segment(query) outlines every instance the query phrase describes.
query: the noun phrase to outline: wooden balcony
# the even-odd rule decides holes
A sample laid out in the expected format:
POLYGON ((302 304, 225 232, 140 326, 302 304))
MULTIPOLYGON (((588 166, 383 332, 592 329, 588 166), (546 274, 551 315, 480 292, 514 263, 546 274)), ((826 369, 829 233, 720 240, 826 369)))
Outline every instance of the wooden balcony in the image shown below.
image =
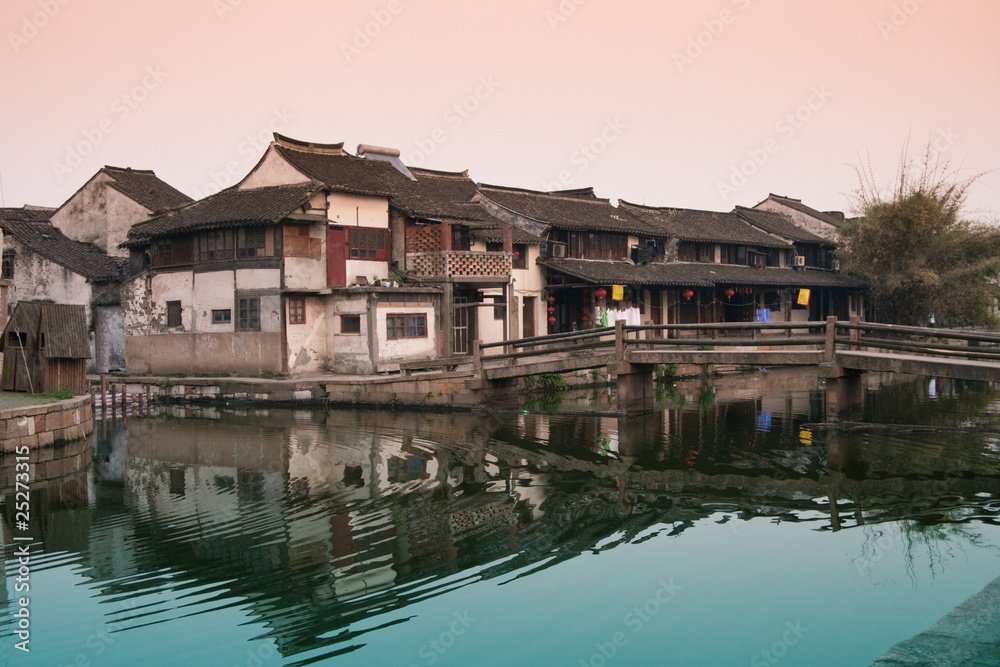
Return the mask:
POLYGON ((446 251, 406 253, 406 268, 408 277, 427 282, 476 282, 495 283, 508 282, 511 274, 513 254, 503 252, 446 251))

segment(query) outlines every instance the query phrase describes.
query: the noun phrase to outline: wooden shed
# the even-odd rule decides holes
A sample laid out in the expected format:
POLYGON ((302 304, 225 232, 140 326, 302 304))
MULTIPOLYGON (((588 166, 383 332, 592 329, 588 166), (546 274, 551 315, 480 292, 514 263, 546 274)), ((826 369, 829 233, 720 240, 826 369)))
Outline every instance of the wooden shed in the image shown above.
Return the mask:
POLYGON ((90 357, 85 307, 81 305, 70 305, 35 302, 18 302, 0 338, 0 349, 3 353, 3 366, 0 378, 0 389, 7 391, 22 391, 36 393, 54 392, 68 387, 77 395, 88 393, 88 384, 86 378, 87 361, 90 357))

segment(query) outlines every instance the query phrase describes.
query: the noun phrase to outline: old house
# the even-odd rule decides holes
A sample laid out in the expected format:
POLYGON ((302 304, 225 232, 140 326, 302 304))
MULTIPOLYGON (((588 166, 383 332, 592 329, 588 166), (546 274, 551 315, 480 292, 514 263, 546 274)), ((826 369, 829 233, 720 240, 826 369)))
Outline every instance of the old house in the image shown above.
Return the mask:
POLYGON ((768 198, 753 207, 755 209, 785 214, 796 226, 834 243, 838 240, 839 230, 845 219, 844 213, 835 211, 829 212, 821 212, 806 205, 799 199, 770 194, 768 198))
POLYGON ((2 274, 5 287, 8 313, 19 301, 34 301, 83 306, 89 335, 91 354, 98 372, 124 367, 124 343, 121 327, 117 291, 125 272, 126 260, 108 256, 93 245, 72 240, 49 222, 53 209, 25 207, 21 209, 0 209, 0 228, 4 233, 2 274))
POLYGON ((82 305, 71 305, 21 301, 16 306, 4 329, 0 349, 4 353, 0 390, 43 393, 69 389, 78 395, 87 393, 89 385, 86 379, 87 361, 90 356, 85 309, 82 305))
POLYGON ((191 203, 192 199, 156 176, 153 171, 106 166, 101 169, 51 215, 51 222, 69 238, 79 242, 91 244, 107 255, 127 257, 129 252, 120 245, 125 242, 130 228, 135 224, 167 210, 191 203))

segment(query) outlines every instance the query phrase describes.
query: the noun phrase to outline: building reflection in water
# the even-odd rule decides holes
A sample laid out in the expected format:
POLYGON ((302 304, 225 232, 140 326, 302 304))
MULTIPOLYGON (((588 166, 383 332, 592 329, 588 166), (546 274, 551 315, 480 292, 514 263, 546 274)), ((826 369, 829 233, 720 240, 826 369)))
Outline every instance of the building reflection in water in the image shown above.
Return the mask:
MULTIPOLYGON (((524 570, 520 576, 591 551, 613 548, 651 530, 678 535, 707 517, 728 520, 768 517, 813 522, 819 530, 838 530, 896 518, 954 510, 957 497, 968 516, 992 518, 995 511, 986 499, 1000 495, 994 457, 984 457, 993 436, 959 427, 948 439, 909 441, 906 430, 854 431, 826 426, 819 381, 774 373, 712 386, 696 383, 671 388, 658 414, 642 419, 556 414, 447 414, 184 410, 173 408, 157 416, 98 425, 93 444, 83 443, 35 466, 41 472, 32 492, 33 527, 46 552, 70 551, 105 597, 135 596, 164 583, 150 573, 183 573, 180 596, 208 591, 219 601, 241 600, 285 657, 313 650, 320 656, 350 650, 363 640, 354 623, 479 580, 524 570)), ((970 397, 939 381, 921 411, 925 424, 954 411, 970 397)), ((154 623, 172 618, 173 610, 163 603, 110 614, 116 622, 154 623)), ((898 390, 882 390, 867 410, 890 411, 912 399, 917 383, 903 383, 898 390)), ((8 483, 3 507, 5 542, 9 544, 13 505, 8 483)), ((997 399, 992 391, 973 393, 981 407, 997 399)), ((12 462, 3 460, 5 480, 12 482, 12 462)))

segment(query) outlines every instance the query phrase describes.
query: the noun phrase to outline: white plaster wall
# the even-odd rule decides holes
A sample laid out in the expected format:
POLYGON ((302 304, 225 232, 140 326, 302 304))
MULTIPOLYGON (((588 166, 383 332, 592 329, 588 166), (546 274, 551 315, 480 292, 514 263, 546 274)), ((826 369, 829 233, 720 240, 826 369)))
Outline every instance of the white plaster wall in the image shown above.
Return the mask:
POLYGON ((293 167, 278 154, 271 146, 260 164, 246 178, 238 187, 242 190, 272 186, 303 183, 307 183, 310 179, 293 167))
POLYGON ((149 301, 150 293, 149 289, 151 280, 148 274, 141 274, 134 277, 123 285, 122 291, 123 323, 124 331, 126 336, 133 336, 146 335, 150 333, 150 316, 149 301))
POLYGON ((328 217, 333 223, 346 226, 356 226, 389 229, 389 209, 388 198, 340 193, 330 193, 328 197, 328 217))
MULTIPOLYGON (((504 340, 504 319, 494 319, 494 308, 490 305, 484 305, 476 308, 477 322, 477 338, 486 343, 498 342, 504 340)), ((503 291, 499 289, 482 290, 484 304, 491 304, 495 296, 503 302, 503 291)))
POLYGON ((51 218, 51 223, 71 239, 85 243, 91 243, 107 253, 107 216, 105 198, 106 184, 112 180, 107 174, 98 173, 68 200, 62 206, 51 218))
MULTIPOLYGON (((304 324, 286 324, 286 334, 289 371, 292 375, 324 371, 331 368, 331 361, 328 350, 328 330, 329 324, 325 300, 319 297, 305 297, 306 316, 304 324)), ((287 303, 285 319, 288 323, 287 303)))
POLYGON ((132 200, 108 184, 105 188, 106 226, 106 247, 105 252, 111 256, 128 257, 130 250, 117 247, 126 240, 129 229, 135 224, 148 219, 151 213, 149 210, 132 200))
POLYGON ((220 271, 207 273, 196 273, 193 277, 193 325, 192 330, 196 332, 223 333, 235 331, 237 316, 234 295, 235 278, 233 271, 220 271), (213 324, 212 309, 227 309, 231 311, 231 322, 224 324, 213 324))
POLYGON ((8 302, 11 306, 19 301, 33 301, 44 300, 62 304, 85 305, 87 322, 91 321, 91 308, 92 286, 85 277, 75 273, 26 249, 23 245, 12 238, 8 239, 9 249, 16 253, 13 283, 8 292, 8 302))
POLYGON ((357 294, 355 295, 343 295, 326 299, 327 327, 327 346, 335 371, 341 373, 365 373, 373 371, 369 349, 369 337, 367 303, 367 294, 357 294), (340 315, 360 315, 361 330, 360 334, 341 334, 340 315))
POLYGON ((378 348, 380 362, 405 360, 410 359, 435 358, 437 349, 435 313, 432 305, 410 306, 402 304, 379 304, 377 312, 376 325, 376 341, 378 348), (426 314, 427 336, 423 338, 409 338, 388 340, 386 330, 386 317, 390 314, 426 314))
POLYGON ((238 269, 236 272, 236 289, 241 290, 272 289, 276 290, 281 288, 281 273, 279 269, 238 269))
POLYGON ((151 330, 155 332, 161 332, 165 330, 167 317, 166 308, 166 301, 180 301, 182 309, 182 323, 181 330, 191 332, 194 325, 194 274, 190 271, 181 271, 157 274, 152 277, 149 311, 151 330))
POLYGON ((805 230, 832 241, 836 241, 838 234, 837 228, 831 225, 795 209, 785 206, 770 199, 763 202, 756 207, 761 210, 770 211, 784 214, 790 217, 795 224, 805 230))
POLYGON ((326 241, 328 226, 322 224, 310 225, 309 232, 309 238, 320 242, 320 251, 317 259, 297 257, 285 257, 283 261, 284 265, 284 284, 287 289, 322 289, 327 287, 326 262, 327 245, 326 241))

